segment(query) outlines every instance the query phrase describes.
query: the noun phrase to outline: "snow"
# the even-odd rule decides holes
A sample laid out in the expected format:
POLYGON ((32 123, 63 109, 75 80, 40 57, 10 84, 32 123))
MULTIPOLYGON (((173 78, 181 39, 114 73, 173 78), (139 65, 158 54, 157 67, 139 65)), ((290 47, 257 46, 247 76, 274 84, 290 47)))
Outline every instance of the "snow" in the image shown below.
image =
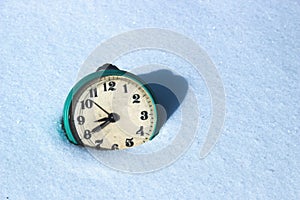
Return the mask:
MULTIPOLYGON (((296 1, 235 1, 207 0, 183 2, 163 1, 75 1, 61 2, 56 0, 42 3, 38 1, 0 1, 0 53, 1 57, 0 90, 0 129, 1 133, 0 152, 0 199, 84 199, 221 199, 300 199, 300 144, 299 135, 300 105, 300 58, 300 4, 296 1), (60 129, 60 120, 65 99, 69 91, 76 81, 78 70, 93 50, 102 42, 118 34, 135 29, 149 27, 163 28, 177 32, 192 39, 207 52, 219 71, 226 93, 226 115, 223 132, 212 152, 204 159, 199 159, 199 151, 205 139, 209 124, 210 100, 202 78, 195 74, 189 64, 174 56, 156 51, 143 51, 124 56, 115 62, 119 67, 127 70, 152 63, 168 66, 187 79, 191 89, 198 91, 197 98, 201 115, 201 128, 189 149, 173 164, 154 172, 135 174, 122 172, 105 166, 91 155, 86 149, 70 144, 60 129), (174 65, 170 66, 170 59, 174 65)), ((154 144, 168 144, 174 135, 162 134, 176 131, 181 119, 180 109, 172 115, 154 144)))

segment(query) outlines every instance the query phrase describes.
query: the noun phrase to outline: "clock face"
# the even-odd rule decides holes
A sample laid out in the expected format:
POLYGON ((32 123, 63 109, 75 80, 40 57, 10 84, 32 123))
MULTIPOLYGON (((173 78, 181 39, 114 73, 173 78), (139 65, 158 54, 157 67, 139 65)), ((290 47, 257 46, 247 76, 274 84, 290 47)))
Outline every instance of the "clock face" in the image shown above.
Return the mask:
POLYGON ((72 134, 71 139, 73 138, 76 142, 85 146, 94 147, 101 149, 123 149, 143 144, 150 139, 156 134, 157 115, 156 106, 150 91, 146 86, 133 75, 128 73, 121 73, 115 70, 107 70, 102 76, 97 76, 97 72, 79 82, 79 86, 75 89, 70 105, 68 115, 68 122, 67 135, 72 134))

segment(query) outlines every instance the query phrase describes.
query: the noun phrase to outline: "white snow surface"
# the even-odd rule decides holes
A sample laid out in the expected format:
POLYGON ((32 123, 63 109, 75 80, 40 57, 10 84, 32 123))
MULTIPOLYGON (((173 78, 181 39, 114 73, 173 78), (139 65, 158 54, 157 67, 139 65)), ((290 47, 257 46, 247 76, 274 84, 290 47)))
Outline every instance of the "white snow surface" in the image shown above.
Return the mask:
MULTIPOLYGON (((0 2, 0 135, 0 199, 252 199, 300 199, 300 67, 300 2, 291 0, 283 1, 278 0, 264 1, 233 0, 165 1, 74 1, 39 1, 5 0, 0 2), (148 173, 133 174, 117 171, 100 163, 83 148, 70 144, 59 129, 65 98, 76 80, 78 70, 91 52, 102 42, 122 32, 148 27, 163 28, 180 33, 192 39, 206 51, 216 66, 223 81, 226 94, 226 115, 223 132, 212 152, 203 160, 199 159, 199 152, 205 138, 208 124, 204 121, 209 117, 209 112, 205 106, 200 107, 204 122, 193 144, 175 163, 160 170, 148 173)), ((144 51, 119 59, 117 63, 119 67, 130 71, 131 66, 139 66, 155 62, 162 65, 170 64, 169 55, 144 51)), ((197 90, 201 78, 194 74, 186 63, 181 63, 180 59, 174 59, 173 67, 188 80, 189 86, 197 90)), ((157 141, 172 139, 162 133, 173 132, 181 121, 179 109, 167 123, 157 141)), ((199 92, 197 98, 208 102, 207 97, 199 92)))

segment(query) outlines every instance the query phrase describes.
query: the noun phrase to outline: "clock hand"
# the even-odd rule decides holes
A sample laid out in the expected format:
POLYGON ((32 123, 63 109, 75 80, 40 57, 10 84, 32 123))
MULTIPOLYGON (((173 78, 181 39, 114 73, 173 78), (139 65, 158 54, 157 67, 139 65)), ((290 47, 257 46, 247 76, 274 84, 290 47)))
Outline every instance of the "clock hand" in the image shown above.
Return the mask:
POLYGON ((110 113, 108 117, 107 118, 103 118, 96 121, 94 122, 98 122, 105 121, 99 125, 92 130, 93 133, 96 132, 100 131, 102 129, 108 125, 109 123, 113 123, 119 120, 120 118, 120 116, 118 114, 114 113, 110 113))
POLYGON ((115 122, 119 120, 120 118, 121 117, 117 114, 115 113, 111 113, 107 116, 109 117, 102 118, 98 120, 94 121, 95 122, 100 122, 109 120, 111 122, 115 122))
POLYGON ((119 120, 120 118, 120 116, 116 113, 110 113, 108 116, 108 117, 111 123, 112 122, 113 123, 119 120))
POLYGON ((105 117, 106 118, 102 118, 98 120, 94 121, 95 122, 100 122, 109 120, 109 118, 105 117))
POLYGON ((108 115, 111 114, 109 113, 99 105, 94 101, 92 99, 91 102, 92 102, 99 108, 103 111, 108 115))
POLYGON ((110 121, 108 118, 107 120, 98 126, 94 128, 91 132, 93 133, 97 132, 101 130, 105 127, 110 123, 110 121))

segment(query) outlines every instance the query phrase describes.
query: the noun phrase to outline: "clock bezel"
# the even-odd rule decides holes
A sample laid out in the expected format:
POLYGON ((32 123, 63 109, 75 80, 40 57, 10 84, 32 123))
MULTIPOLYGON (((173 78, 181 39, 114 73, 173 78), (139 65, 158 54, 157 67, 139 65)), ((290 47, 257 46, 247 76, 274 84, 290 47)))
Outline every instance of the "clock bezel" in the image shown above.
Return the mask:
POLYGON ((103 70, 92 73, 88 75, 83 78, 73 87, 69 93, 65 102, 63 113, 63 124, 64 130, 69 141, 74 144, 79 145, 84 145, 82 142, 76 129, 74 123, 72 123, 73 115, 73 111, 72 107, 74 99, 73 97, 80 93, 81 94, 83 89, 96 79, 99 79, 103 77, 112 76, 122 76, 126 77, 139 84, 143 88, 150 98, 154 108, 154 113, 156 118, 156 122, 152 133, 149 138, 150 141, 157 135, 159 131, 157 125, 159 120, 156 106, 157 102, 153 93, 150 87, 142 79, 135 75, 129 72, 121 70, 107 69, 109 70, 103 70))

